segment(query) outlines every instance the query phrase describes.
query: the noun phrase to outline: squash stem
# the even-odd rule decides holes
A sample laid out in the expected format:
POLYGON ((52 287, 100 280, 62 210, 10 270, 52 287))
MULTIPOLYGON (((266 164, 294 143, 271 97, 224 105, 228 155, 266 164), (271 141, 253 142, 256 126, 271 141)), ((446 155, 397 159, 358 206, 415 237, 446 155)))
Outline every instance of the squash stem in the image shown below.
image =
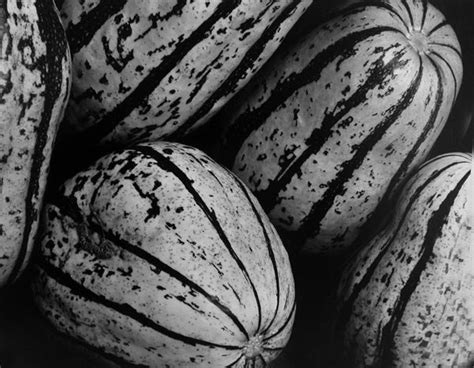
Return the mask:
POLYGON ((252 336, 246 344, 243 350, 243 353, 245 357, 245 363, 244 367, 248 368, 252 367, 253 368, 263 368, 267 367, 266 360, 262 357, 263 347, 263 340, 261 336, 252 336))
POLYGON ((407 37, 410 43, 415 50, 420 54, 429 54, 430 52, 429 41, 426 35, 421 31, 419 31, 413 30, 412 32, 407 35, 407 37))

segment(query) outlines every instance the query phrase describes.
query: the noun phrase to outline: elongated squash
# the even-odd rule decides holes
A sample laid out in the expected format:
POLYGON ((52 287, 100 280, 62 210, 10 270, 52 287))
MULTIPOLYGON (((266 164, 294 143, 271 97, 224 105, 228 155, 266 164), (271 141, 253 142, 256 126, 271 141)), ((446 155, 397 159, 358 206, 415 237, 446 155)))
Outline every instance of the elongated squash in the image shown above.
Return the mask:
POLYGON ((458 91, 462 77, 461 51, 455 34, 440 12, 425 1, 407 0, 389 0, 358 3, 343 10, 292 47, 275 55, 255 81, 250 84, 229 114, 229 126, 224 135, 223 153, 227 155, 227 163, 254 192, 273 222, 289 239, 288 244, 295 249, 318 253, 340 253, 346 250, 388 193, 393 193, 409 172, 423 161, 443 128, 458 91))
POLYGON ((391 221, 385 229, 364 246, 343 272, 338 292, 339 316, 337 325, 339 340, 343 342, 343 350, 351 367, 406 367, 415 366, 438 367, 470 367, 474 361, 474 242, 474 208, 472 198, 473 183, 471 173, 472 155, 453 153, 436 157, 425 164, 410 178, 400 195, 391 221))
POLYGON ((54 200, 46 205, 46 225, 37 266, 38 273, 33 285, 36 302, 40 309, 59 330, 103 352, 141 366, 164 367, 263 367, 278 355, 289 339, 295 313, 294 283, 288 256, 274 228, 249 190, 230 172, 219 166, 199 150, 188 146, 161 142, 141 145, 104 157, 87 170, 68 180, 54 200))
POLYGON ((54 139, 69 95, 70 85, 71 61, 65 35, 53 0, 1 0, 0 5, 0 211, 0 287, 15 281, 24 269, 29 260, 37 228, 54 139))
POLYGON ((61 2, 61 12, 73 55, 73 85, 70 103, 66 115, 67 126, 65 131, 84 144, 107 144, 124 145, 136 142, 163 139, 177 139, 206 121, 217 111, 251 78, 275 50, 292 26, 310 4, 311 0, 216 0, 210 1, 168 0, 164 1, 100 0, 65 0, 61 2), (81 132, 78 139, 75 132, 81 132))

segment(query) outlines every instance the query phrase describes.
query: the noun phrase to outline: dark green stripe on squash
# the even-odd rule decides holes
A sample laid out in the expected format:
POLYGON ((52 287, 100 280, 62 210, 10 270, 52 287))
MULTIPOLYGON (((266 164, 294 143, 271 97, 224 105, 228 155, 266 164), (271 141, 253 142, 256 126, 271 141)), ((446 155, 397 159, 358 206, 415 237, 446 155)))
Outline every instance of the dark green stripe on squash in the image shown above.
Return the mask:
POLYGON ((381 367, 390 366, 393 361, 392 351, 394 342, 394 337, 399 326, 400 321, 404 313, 411 296, 414 292, 419 284, 422 275, 428 262, 429 262, 434 253, 434 246, 436 242, 442 235, 443 228, 452 209, 453 204, 461 189, 469 177, 471 172, 468 172, 449 193, 436 211, 432 213, 427 223, 427 228, 425 238, 420 250, 421 256, 418 261, 409 274, 401 291, 396 304, 393 309, 389 322, 385 324, 381 331, 381 339, 375 365, 381 367))
POLYGON ((177 363, 186 366, 226 366, 239 357, 242 364, 274 359, 288 341, 294 319, 295 297, 289 259, 279 238, 257 201, 236 177, 194 148, 177 144, 158 142, 153 144, 143 144, 108 155, 64 183, 52 197, 45 210, 45 226, 41 244, 38 278, 33 281, 35 298, 41 311, 58 329, 108 352, 135 363, 161 365, 177 363), (99 329, 104 325, 109 326, 106 331, 99 329))
POLYGON ((378 254, 376 258, 368 268, 364 275, 354 288, 350 296, 340 308, 339 316, 336 329, 339 336, 344 332, 346 326, 345 326, 352 312, 353 304, 359 295, 360 292, 366 288, 372 277, 374 272, 382 259, 386 254, 386 252, 400 230, 409 212, 423 190, 448 169, 458 164, 459 163, 453 163, 449 165, 433 172, 431 176, 418 188, 410 199, 393 234, 382 247, 382 251, 378 254))
POLYGON ((264 341, 267 341, 277 336, 283 332, 286 327, 287 327, 291 320, 294 316, 296 312, 296 300, 294 300, 293 303, 290 313, 289 313, 287 318, 284 322, 280 327, 280 328, 270 335, 266 337, 265 337, 264 341))
POLYGON ((79 23, 71 25, 66 32, 72 55, 80 51, 79 50, 90 42, 92 38, 96 33, 110 17, 118 13, 124 6, 128 0, 102 0, 91 11, 86 14, 84 14, 79 23))
POLYGON ((266 334, 271 327, 277 316, 280 305, 280 282, 279 278, 278 269, 275 258, 268 232, 262 220, 262 217, 257 210, 253 201, 249 196, 248 189, 240 180, 236 179, 236 182, 242 191, 245 195, 252 208, 252 210, 261 228, 262 228, 266 244, 271 262, 275 277, 276 291, 275 295, 276 301, 275 311, 270 321, 266 327, 262 330, 262 334, 266 334))
POLYGON ((442 76, 438 66, 434 62, 437 78, 437 85, 434 108, 433 109, 428 116, 428 120, 421 134, 416 141, 399 167, 396 173, 392 177, 383 197, 380 202, 378 211, 384 211, 394 193, 404 179, 408 175, 410 168, 418 155, 419 157, 420 155, 419 149, 427 139, 428 136, 434 128, 444 96, 444 88, 442 80, 442 76))
POLYGON ((75 6, 73 0, 61 2, 61 11, 73 53, 75 85, 71 98, 70 110, 67 114, 64 139, 58 149, 61 153, 74 151, 69 145, 78 142, 89 147, 100 146, 112 147, 165 138, 179 139, 205 122, 231 98, 267 60, 299 17, 310 4, 312 0, 285 0, 245 2, 234 0, 208 2, 201 0, 194 2, 179 0, 155 4, 151 1, 133 8, 133 1, 115 1, 103 0, 75 6), (177 34, 170 42, 162 44, 161 32, 165 38, 177 34), (201 46, 204 50, 201 58, 194 55, 201 46), (149 62, 141 61, 135 54, 140 54, 149 62), (235 44, 241 45, 241 50, 234 50, 235 44), (95 64, 92 72, 90 55, 95 64), (223 36, 231 33, 233 38, 223 36))
POLYGON ((300 3, 300 0, 294 0, 283 10, 273 23, 272 23, 263 31, 262 35, 247 52, 240 63, 232 72, 229 76, 221 85, 202 105, 199 109, 171 134, 164 138, 172 140, 182 139, 185 134, 191 129, 193 125, 208 114, 214 106, 222 97, 233 94, 237 89, 239 82, 260 56, 269 41, 274 38, 276 33, 279 29, 284 21, 291 17, 300 3))
MULTIPOLYGON (((63 35, 64 31, 57 15, 53 1, 36 1, 35 5, 38 16, 38 28, 40 37, 46 45, 46 56, 36 61, 42 75, 42 81, 45 87, 43 112, 36 131, 37 135, 34 148, 28 187, 25 200, 25 221, 21 246, 14 266, 6 283, 11 283, 18 277, 21 270, 24 266, 29 245, 34 234, 31 234, 33 224, 38 220, 41 202, 39 190, 39 182, 43 176, 42 170, 45 163, 44 151, 51 143, 48 134, 50 127, 52 115, 52 110, 62 94, 61 85, 63 73, 61 61, 67 59, 68 47, 63 35)), ((27 109, 29 103, 25 102, 27 109)), ((31 45, 33 50, 35 45, 31 45)))
POLYGON ((183 171, 181 171, 173 162, 150 147, 144 146, 137 146, 133 148, 144 156, 152 158, 163 170, 173 173, 183 184, 191 195, 192 195, 195 201, 216 230, 223 243, 245 276, 251 287, 258 307, 258 324, 257 331, 260 331, 262 315, 261 314, 261 303, 255 285, 250 277, 245 265, 235 252, 230 242, 213 210, 208 207, 205 202, 199 194, 193 187, 192 183, 183 171))
POLYGON ((79 139, 87 144, 94 143, 98 143, 106 136, 127 116, 142 103, 144 98, 148 97, 177 64, 197 43, 206 38, 211 28, 220 20, 226 17, 240 4, 241 0, 228 0, 221 2, 215 12, 203 23, 187 38, 178 42, 173 53, 165 57, 161 63, 156 67, 152 69, 149 73, 139 84, 115 109, 108 113, 96 124, 82 133, 79 139))
POLYGON ((343 356, 355 367, 405 367, 413 362, 426 366, 465 366, 471 354, 469 325, 474 311, 469 307, 471 299, 472 269, 469 262, 471 258, 472 218, 469 214, 469 182, 471 173, 472 155, 453 153, 438 156, 422 165, 408 178, 397 199, 390 222, 378 233, 368 240, 350 257, 342 275, 338 290, 337 317, 335 327, 336 339, 341 345, 343 356))
POLYGON ((352 159, 341 164, 342 169, 333 180, 329 184, 331 189, 326 191, 320 200, 312 205, 309 213, 302 221, 300 228, 296 231, 288 234, 292 239, 295 238, 299 240, 302 246, 306 238, 310 236, 315 236, 319 233, 321 221, 326 215, 329 210, 334 204, 335 197, 344 195, 344 186, 346 182, 354 173, 355 169, 360 168, 363 160, 367 154, 383 136, 386 131, 396 120, 401 112, 411 103, 416 92, 420 84, 423 71, 421 62, 416 77, 402 97, 394 106, 393 110, 370 132, 360 145, 354 147, 355 153, 352 159))
MULTIPOLYGON (((227 134, 230 138, 227 143, 225 153, 227 164, 233 165, 238 152, 251 133, 257 131, 260 126, 265 123, 269 116, 291 96, 298 89, 314 81, 317 81, 320 76, 323 69, 337 58, 345 55, 350 56, 357 44, 364 41, 372 36, 379 35, 385 32, 401 32, 391 27, 377 27, 353 33, 339 40, 317 55, 310 61, 303 71, 298 74, 294 75, 278 84, 271 96, 259 107, 250 111, 246 111, 236 119, 235 123, 232 124, 227 134)), ((360 89, 363 94, 354 94, 354 100, 347 109, 346 112, 361 102, 370 88, 379 85, 380 81, 376 79, 379 71, 377 70, 360 89)), ((320 132, 328 134, 330 129, 344 114, 339 112, 332 121, 322 122, 322 128, 315 130, 312 137, 308 137, 308 142, 314 145, 313 141, 317 138, 323 142, 324 138, 320 138, 320 132)), ((262 197, 261 201, 265 203, 264 207, 267 208, 266 199, 262 197)), ((386 71, 391 72, 387 67, 386 71)), ((346 101, 345 105, 349 105, 346 101)))
POLYGON ((97 294, 85 287, 79 282, 73 279, 72 277, 42 258, 38 258, 37 265, 50 277, 58 283, 68 287, 71 293, 87 300, 104 306, 137 321, 145 327, 148 327, 166 336, 190 345, 200 345, 231 350, 237 350, 243 348, 240 346, 230 346, 217 344, 183 335, 170 330, 164 327, 157 322, 150 319, 138 311, 128 304, 115 302, 110 300, 105 296, 97 294))
MULTIPOLYGON (((111 231, 102 229, 98 224, 90 221, 86 224, 82 224, 83 219, 77 214, 81 212, 74 203, 74 201, 69 198, 58 195, 49 202, 57 206, 62 216, 66 215, 78 223, 78 228, 85 228, 101 235, 99 244, 94 244, 92 249, 86 245, 85 251, 94 253, 99 258, 104 257, 104 246, 106 253, 116 253, 123 250, 136 256, 147 262, 154 267, 154 272, 165 272, 191 289, 201 294, 211 303, 215 305, 230 318, 244 335, 248 339, 249 335, 245 328, 228 306, 222 304, 217 296, 211 295, 207 292, 199 285, 148 252, 137 246, 129 243, 111 231)), ((89 235, 85 238, 90 240, 93 237, 89 235)), ((79 244, 80 247, 84 247, 84 244, 79 244)))
POLYGON ((386 208, 391 199, 411 170, 425 159, 441 131, 457 95, 462 73, 459 45, 452 29, 444 25, 442 15, 428 3, 401 2, 396 0, 360 3, 343 10, 321 26, 311 31, 296 44, 278 52, 234 101, 231 109, 220 116, 221 121, 228 121, 221 144, 223 160, 251 188, 274 223, 292 246, 291 251, 303 250, 318 253, 341 253, 347 251, 360 232, 365 232, 386 208), (429 39, 418 29, 421 25, 432 32, 429 39))
POLYGON ((2 110, 5 116, 1 134, 1 169, 0 190, 2 194, 2 203, 5 207, 0 219, 0 235, 2 245, 0 255, 0 286, 13 283, 20 275, 27 265, 34 245, 48 172, 51 151, 62 114, 69 95, 70 55, 63 28, 53 1, 24 2, 2 1, 1 5, 2 61, 4 67, 0 89, 2 110))

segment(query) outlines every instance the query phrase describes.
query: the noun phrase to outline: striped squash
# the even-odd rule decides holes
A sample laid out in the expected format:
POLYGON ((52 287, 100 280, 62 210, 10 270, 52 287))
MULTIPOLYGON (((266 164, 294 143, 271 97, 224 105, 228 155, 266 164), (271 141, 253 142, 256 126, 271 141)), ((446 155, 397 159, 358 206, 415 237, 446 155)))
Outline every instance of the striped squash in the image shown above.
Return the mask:
POLYGON ((161 142, 141 145, 103 157, 87 170, 68 180, 54 199, 46 205, 46 223, 33 288, 36 301, 41 311, 62 332, 88 344, 102 352, 141 366, 169 367, 263 367, 277 356, 289 339, 295 313, 295 298, 294 283, 288 256, 274 228, 249 190, 234 176, 197 149, 183 145, 161 142))
POLYGON ((461 52, 456 36, 439 11, 425 1, 407 0, 389 0, 359 3, 345 8, 327 22, 310 32, 295 45, 276 54, 256 79, 245 89, 233 108, 224 135, 223 151, 227 154, 226 162, 254 192, 273 222, 296 248, 315 253, 343 253, 349 246, 387 193, 393 193, 410 171, 424 160, 443 127, 457 94, 462 76, 461 52))
POLYGON ((363 248, 344 270, 338 291, 339 317, 337 326, 346 356, 352 367, 471 367, 474 362, 474 251, 473 244, 474 208, 472 200, 473 181, 471 176, 472 154, 451 153, 439 156, 429 161, 415 172, 403 188, 397 203, 390 223, 363 248))
POLYGON ((112 0, 58 1, 73 56, 73 85, 70 104, 66 113, 67 126, 65 132, 73 135, 73 139, 92 145, 125 145, 130 143, 163 139, 177 139, 209 119, 247 82, 274 51, 292 26, 308 6, 312 0, 259 0, 253 1, 231 0, 196 1, 176 0, 156 1, 112 0))
POLYGON ((0 195, 0 288, 15 281, 24 269, 29 259, 38 225, 39 216, 54 139, 65 108, 70 88, 71 61, 64 31, 53 0, 2 0, 0 6, 0 195))

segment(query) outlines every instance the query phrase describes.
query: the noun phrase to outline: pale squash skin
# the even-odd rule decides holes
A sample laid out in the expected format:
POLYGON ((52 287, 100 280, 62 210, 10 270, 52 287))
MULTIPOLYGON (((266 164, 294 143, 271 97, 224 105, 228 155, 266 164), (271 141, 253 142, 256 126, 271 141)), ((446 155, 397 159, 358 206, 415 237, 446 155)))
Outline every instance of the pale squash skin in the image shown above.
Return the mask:
POLYGON ((245 89, 221 121, 226 127, 223 135, 222 154, 227 156, 225 162, 253 191, 274 224, 288 239, 287 244, 292 250, 319 254, 344 254, 379 207, 396 190, 411 171, 424 161, 443 128, 459 89, 462 78, 461 52, 456 36, 439 11, 423 1, 386 0, 355 4, 342 10, 294 44, 276 53, 262 71, 245 89))
POLYGON ((29 261, 37 229, 53 145, 69 94, 71 79, 71 59, 64 31, 56 8, 52 0, 37 1, 29 0, 8 0, 1 2, 0 30, 1 36, 0 77, 0 249, 0 287, 13 283, 22 273, 29 261))
POLYGON ((472 154, 451 153, 435 157, 422 166, 406 183, 395 205, 392 219, 384 229, 366 244, 361 244, 361 249, 343 271, 338 290, 338 304, 337 339, 342 345, 341 349, 352 367, 409 367, 414 365, 428 367, 470 367, 474 361, 474 216, 472 196, 473 182, 471 172, 472 154))
POLYGON ((207 121, 239 90, 243 87, 273 53, 294 24, 310 4, 312 0, 212 0, 185 1, 177 0, 146 1, 124 0, 64 0, 58 1, 73 55, 73 88, 66 118, 65 135, 89 145, 122 146, 137 142, 178 139, 207 121))
POLYGON ((106 156, 88 169, 68 180, 55 198, 45 206, 45 225, 33 288, 36 302, 42 313, 62 332, 92 346, 98 350, 141 366, 160 367, 262 367, 276 357, 285 346, 291 333, 295 312, 295 298, 294 283, 288 256, 278 235, 254 197, 237 178, 200 151, 188 146, 162 142, 138 146, 106 156))

